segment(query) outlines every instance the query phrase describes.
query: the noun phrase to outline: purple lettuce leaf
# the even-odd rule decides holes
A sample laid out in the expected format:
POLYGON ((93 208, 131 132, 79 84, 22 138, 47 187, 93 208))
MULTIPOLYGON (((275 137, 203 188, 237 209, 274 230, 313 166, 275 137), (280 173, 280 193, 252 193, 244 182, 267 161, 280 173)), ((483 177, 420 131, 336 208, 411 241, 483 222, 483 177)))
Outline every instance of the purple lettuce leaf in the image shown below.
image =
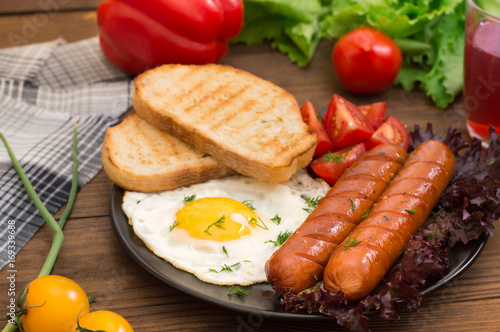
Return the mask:
POLYGON ((455 171, 450 182, 434 208, 434 215, 426 223, 420 231, 421 235, 432 241, 442 241, 452 247, 459 242, 466 244, 471 240, 477 239, 484 232, 491 236, 495 232, 492 222, 500 218, 500 157, 500 144, 499 135, 494 134, 494 129, 490 127, 489 147, 483 151, 482 142, 478 139, 474 139, 470 142, 466 141, 456 129, 450 129, 445 137, 440 137, 432 133, 432 125, 428 124, 426 131, 422 133, 417 125, 411 134, 412 140, 411 150, 424 141, 430 139, 440 140, 449 146, 456 156, 456 164, 455 171))

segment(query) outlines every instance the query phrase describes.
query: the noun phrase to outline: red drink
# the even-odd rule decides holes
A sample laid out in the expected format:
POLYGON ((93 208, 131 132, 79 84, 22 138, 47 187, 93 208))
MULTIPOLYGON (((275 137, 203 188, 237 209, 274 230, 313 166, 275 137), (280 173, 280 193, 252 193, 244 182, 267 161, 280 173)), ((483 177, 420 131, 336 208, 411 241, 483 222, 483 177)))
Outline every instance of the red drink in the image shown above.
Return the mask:
MULTIPOLYGON (((464 98, 468 129, 471 136, 475 136, 487 141, 489 134, 489 126, 492 125, 500 132, 500 23, 487 19, 482 18, 475 26, 470 26, 466 27, 466 33, 464 79, 464 98)), ((474 25, 472 20, 467 23, 474 25)))

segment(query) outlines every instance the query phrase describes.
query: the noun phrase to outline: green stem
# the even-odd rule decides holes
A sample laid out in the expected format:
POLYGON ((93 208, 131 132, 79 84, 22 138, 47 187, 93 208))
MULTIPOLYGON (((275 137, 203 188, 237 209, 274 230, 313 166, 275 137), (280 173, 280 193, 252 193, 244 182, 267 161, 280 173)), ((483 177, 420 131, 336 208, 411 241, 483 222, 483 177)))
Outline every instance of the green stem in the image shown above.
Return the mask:
POLYGON ((3 332, 13 332, 17 330, 17 326, 12 324, 9 322, 2 331, 3 332))
POLYGON ((73 163, 72 176, 72 184, 68 200, 67 205, 59 221, 59 225, 62 230, 65 223, 73 207, 78 187, 78 172, 77 149, 77 128, 75 122, 73 135, 72 158, 73 163))
MULTIPOLYGON (((57 223, 53 217, 43 204, 31 184, 2 133, 0 133, 0 138, 4 144, 15 168, 18 173, 23 184, 32 200, 45 220, 54 232, 54 235, 50 251, 38 276, 39 277, 50 274, 62 245, 64 238, 62 229, 72 209, 78 187, 78 175, 77 152, 77 128, 75 123, 73 138, 73 151, 72 155, 73 159, 72 184, 68 201, 67 206, 58 223, 57 223)), ((1 332, 13 332, 17 330, 17 326, 9 322, 1 332)))
POLYGON ((32 186, 28 178, 24 172, 21 166, 17 160, 14 154, 3 135, 0 132, 0 138, 3 142, 5 146, 15 168, 19 175, 21 180, 29 195, 33 202, 40 212, 43 217, 49 225, 51 229, 55 232, 60 232, 61 230, 58 224, 43 204, 32 186))
POLYGON ((399 47, 402 53, 405 54, 413 55, 420 54, 430 51, 432 48, 431 44, 424 42, 419 41, 410 39, 396 39, 394 40, 399 47))
POLYGON ((64 240, 64 236, 62 231, 60 228, 59 231, 56 231, 52 242, 51 248, 43 265, 38 276, 39 277, 45 276, 50 274, 57 258, 59 252, 64 240))

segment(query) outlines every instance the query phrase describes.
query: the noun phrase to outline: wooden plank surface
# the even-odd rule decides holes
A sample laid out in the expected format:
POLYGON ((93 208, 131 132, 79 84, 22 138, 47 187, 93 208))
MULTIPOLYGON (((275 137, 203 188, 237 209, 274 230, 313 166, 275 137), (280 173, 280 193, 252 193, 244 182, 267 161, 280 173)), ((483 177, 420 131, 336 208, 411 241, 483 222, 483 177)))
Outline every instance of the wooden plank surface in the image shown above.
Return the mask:
MULTIPOLYGON (((318 321, 310 320, 291 322, 226 310, 191 297, 170 287, 151 276, 136 264, 123 250, 111 228, 108 205, 112 182, 101 172, 78 193, 74 210, 65 227, 65 242, 52 273, 64 275, 76 281, 90 294, 96 295, 98 301, 91 306, 92 310, 107 309, 118 312, 129 320, 137 332, 146 331, 341 331, 333 321, 318 321)), ((276 83, 291 92, 300 104, 310 99, 318 108, 325 108, 333 93, 338 93, 357 104, 385 100, 388 104, 388 113, 397 115, 407 125, 419 124, 423 126, 429 121, 434 124, 436 133, 444 133, 451 124, 466 133, 462 115, 463 107, 460 99, 447 110, 436 109, 422 92, 408 92, 395 87, 380 95, 367 97, 355 96, 343 91, 335 79, 330 61, 330 54, 333 42, 324 40, 321 44, 310 66, 304 69, 290 63, 286 57, 274 50, 267 44, 254 46, 234 45, 223 62, 245 70, 276 83)), ((379 318, 370 316, 372 331, 500 331, 500 238, 497 234, 489 240, 482 254, 473 265, 458 278, 440 290, 424 298, 424 307, 419 313, 403 311, 401 319, 391 324, 379 318)), ((9 33, 17 33, 31 43, 51 40, 61 36, 70 41, 96 36, 98 32, 95 22, 95 11, 69 11, 57 13, 32 36, 23 35, 24 17, 30 20, 32 13, 0 16, 0 47, 13 46, 7 37, 9 33)), ((52 238, 52 231, 45 225, 17 256, 17 290, 36 277, 47 254, 52 238)), ((8 273, 5 269, 0 272, 0 297, 2 306, 7 304, 8 273)))
POLYGON ((63 38, 69 42, 92 37, 98 35, 98 30, 95 11, 77 11, 75 12, 57 12, 46 14, 29 13, 12 15, 0 16, 0 48, 20 46, 33 43, 45 42, 59 38, 63 38))
POLYGON ((96 9, 102 0, 3 0, 0 5, 0 14, 32 13, 41 14, 55 12, 74 10, 91 10, 96 9))

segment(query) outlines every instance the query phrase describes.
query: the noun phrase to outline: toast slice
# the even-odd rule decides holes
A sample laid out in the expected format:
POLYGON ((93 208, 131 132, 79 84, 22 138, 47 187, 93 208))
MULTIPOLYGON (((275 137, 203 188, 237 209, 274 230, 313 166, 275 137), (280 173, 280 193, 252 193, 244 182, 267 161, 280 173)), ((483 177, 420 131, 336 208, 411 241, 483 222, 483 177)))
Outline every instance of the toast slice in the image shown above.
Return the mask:
POLYGON ((316 144, 316 136, 308 130, 307 125, 303 122, 298 104, 293 96, 281 88, 270 82, 257 77, 247 72, 223 65, 209 64, 207 65, 164 65, 148 71, 136 77, 131 100, 134 108, 139 115, 153 125, 168 132, 200 150, 214 157, 218 161, 244 175, 268 182, 279 183, 287 181, 298 169, 306 166, 311 162, 316 144))
POLYGON ((198 151, 165 132, 154 127, 133 112, 124 121, 113 127, 108 128, 104 139, 102 153, 102 162, 104 170, 110 179, 122 189, 145 192, 154 192, 164 190, 169 190, 235 174, 235 171, 217 162, 211 157, 198 151))

